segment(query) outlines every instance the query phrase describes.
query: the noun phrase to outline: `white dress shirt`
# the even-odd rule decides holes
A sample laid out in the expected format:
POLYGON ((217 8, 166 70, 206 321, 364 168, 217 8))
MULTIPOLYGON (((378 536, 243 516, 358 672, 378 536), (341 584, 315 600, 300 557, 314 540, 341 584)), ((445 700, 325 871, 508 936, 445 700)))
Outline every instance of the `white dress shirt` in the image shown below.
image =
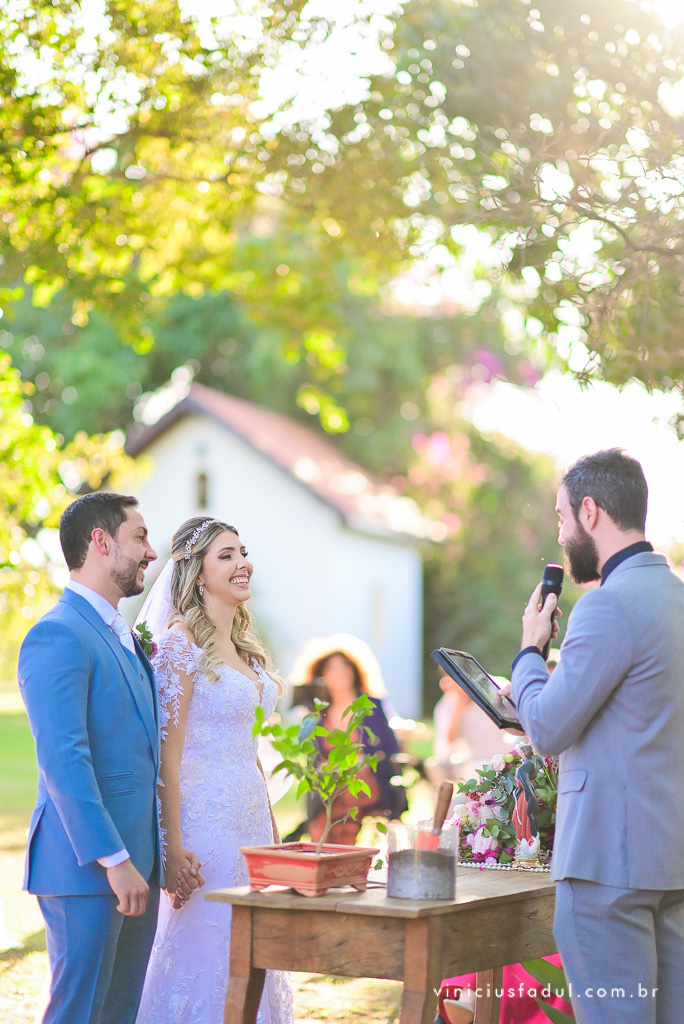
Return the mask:
MULTIPOLYGON (((105 598, 80 582, 70 579, 67 583, 65 588, 74 592, 85 599, 93 608, 102 619, 108 627, 112 628, 112 624, 119 613, 117 609, 105 598)), ((113 854, 98 859, 98 863, 108 869, 121 863, 131 856, 125 848, 113 854)), ((131 652, 136 650, 131 636, 131 652)), ((123 643, 122 638, 114 633, 118 640, 123 643)))

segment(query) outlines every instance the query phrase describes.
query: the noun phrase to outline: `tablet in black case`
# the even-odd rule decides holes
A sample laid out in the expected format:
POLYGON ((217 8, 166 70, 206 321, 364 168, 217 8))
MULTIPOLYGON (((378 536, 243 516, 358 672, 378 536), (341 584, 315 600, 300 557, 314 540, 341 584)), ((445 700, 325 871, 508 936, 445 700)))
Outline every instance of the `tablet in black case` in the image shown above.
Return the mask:
POLYGON ((449 676, 455 680, 475 703, 491 718, 500 729, 516 729, 524 732, 514 704, 509 697, 501 695, 495 682, 472 656, 466 653, 445 648, 439 648, 431 653, 431 656, 449 676))

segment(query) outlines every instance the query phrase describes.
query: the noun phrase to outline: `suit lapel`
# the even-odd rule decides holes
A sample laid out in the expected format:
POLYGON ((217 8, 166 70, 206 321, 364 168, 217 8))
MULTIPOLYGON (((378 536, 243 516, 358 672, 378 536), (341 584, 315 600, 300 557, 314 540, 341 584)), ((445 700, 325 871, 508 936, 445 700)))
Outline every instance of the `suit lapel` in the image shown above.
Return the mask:
POLYGON ((144 663, 137 657, 125 649, 119 640, 86 599, 66 589, 60 600, 70 604, 98 633, 107 644, 116 658, 131 692, 146 730, 156 759, 158 758, 159 744, 157 722, 156 703, 149 685, 143 674, 143 668, 151 674, 151 667, 143 654, 144 663))
POLYGON ((137 654, 137 662, 144 670, 147 676, 149 683, 147 691, 150 695, 151 705, 154 717, 155 727, 155 733, 158 737, 159 733, 158 722, 158 696, 156 680, 154 670, 137 637, 134 631, 133 636, 137 654))

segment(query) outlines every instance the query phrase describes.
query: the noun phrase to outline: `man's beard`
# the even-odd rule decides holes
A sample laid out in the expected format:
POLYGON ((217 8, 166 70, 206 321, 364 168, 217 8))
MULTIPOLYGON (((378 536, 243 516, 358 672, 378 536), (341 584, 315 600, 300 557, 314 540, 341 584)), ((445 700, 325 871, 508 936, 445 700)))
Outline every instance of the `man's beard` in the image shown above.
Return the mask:
POLYGON ((565 553, 566 567, 575 582, 581 584, 595 581, 601 577, 598 568, 599 557, 594 538, 576 521, 576 530, 572 539, 565 542, 565 553))
POLYGON ((131 559, 120 555, 112 569, 111 578, 120 590, 123 597, 136 596, 143 592, 144 584, 139 582, 137 576, 142 564, 131 559))

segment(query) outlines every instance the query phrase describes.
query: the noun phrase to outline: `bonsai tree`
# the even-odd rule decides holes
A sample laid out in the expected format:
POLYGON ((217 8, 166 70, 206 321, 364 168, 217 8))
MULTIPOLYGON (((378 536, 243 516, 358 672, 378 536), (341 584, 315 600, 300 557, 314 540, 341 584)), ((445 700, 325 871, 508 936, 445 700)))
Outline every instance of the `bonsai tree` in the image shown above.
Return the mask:
MULTIPOLYGON (((297 798, 311 791, 317 795, 324 807, 326 816, 324 829, 316 846, 316 853, 320 852, 334 822, 332 818, 335 799, 347 789, 354 798, 363 792, 370 797, 370 788, 359 776, 365 765, 376 771, 379 754, 366 754, 362 741, 365 734, 373 743, 377 739, 363 720, 374 710, 372 700, 364 693, 357 697, 343 714, 344 728, 329 730, 319 723, 320 715, 329 704, 316 698, 314 710, 305 716, 301 723, 285 726, 279 723, 269 724, 265 722, 263 708, 257 707, 253 735, 268 737, 282 759, 273 771, 285 770, 298 780, 297 798), (326 756, 317 740, 325 739, 329 749, 326 756)), ((356 817, 357 808, 352 808, 340 821, 356 817)))

